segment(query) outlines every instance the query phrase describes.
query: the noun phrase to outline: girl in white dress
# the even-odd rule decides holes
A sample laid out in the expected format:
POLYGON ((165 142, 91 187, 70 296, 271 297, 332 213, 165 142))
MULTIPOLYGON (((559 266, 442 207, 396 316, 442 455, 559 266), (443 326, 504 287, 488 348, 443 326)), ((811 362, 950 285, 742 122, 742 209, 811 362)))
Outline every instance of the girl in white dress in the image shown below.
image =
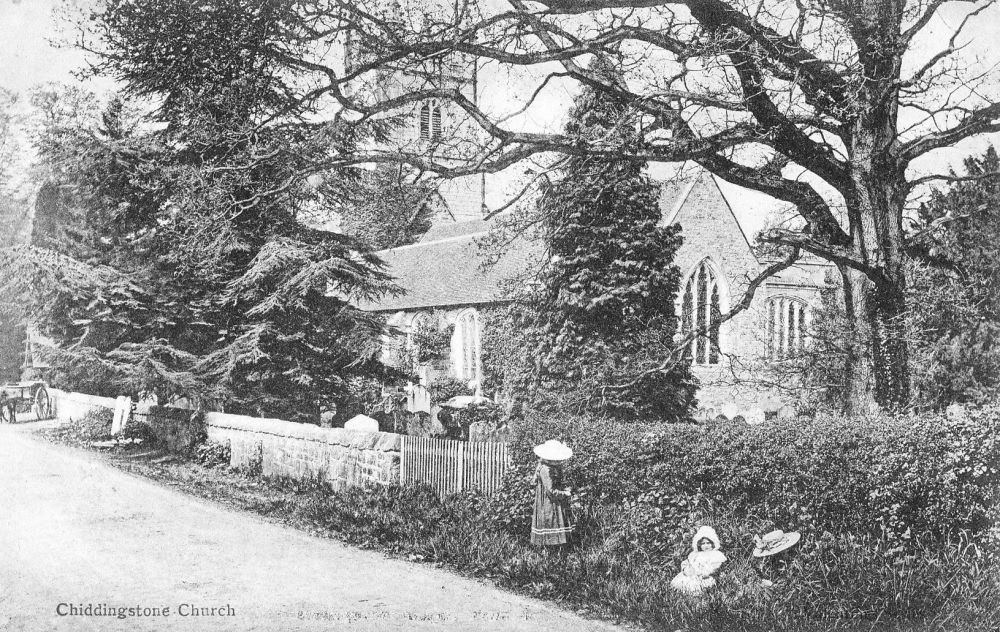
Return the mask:
POLYGON ((682 563, 680 573, 673 578, 671 585, 674 589, 687 594, 697 596, 716 585, 716 581, 713 576, 727 560, 726 556, 721 552, 721 543, 714 529, 709 526, 701 526, 695 534, 692 540, 692 551, 682 563))

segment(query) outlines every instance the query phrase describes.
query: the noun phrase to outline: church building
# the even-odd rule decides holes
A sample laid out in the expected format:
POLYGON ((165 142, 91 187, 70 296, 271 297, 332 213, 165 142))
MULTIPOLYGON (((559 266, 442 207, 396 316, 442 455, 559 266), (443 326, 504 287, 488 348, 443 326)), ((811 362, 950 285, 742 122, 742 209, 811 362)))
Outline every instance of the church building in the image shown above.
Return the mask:
MULTIPOLYGON (((469 395, 485 396, 482 354, 483 312, 507 301, 505 288, 512 280, 530 276, 530 265, 542 246, 525 240, 516 240, 493 266, 483 266, 487 256, 478 245, 491 229, 486 214, 484 177, 476 175, 444 181, 435 198, 435 219, 430 229, 415 243, 379 252, 404 293, 360 306, 385 315, 390 326, 400 332, 399 339, 386 341, 385 360, 390 361, 399 349, 413 349, 416 330, 440 325, 451 331, 449 361, 419 367, 420 383, 409 386, 408 409, 430 413, 429 381, 443 377, 469 384, 469 395)), ((758 417, 783 405, 780 389, 761 380, 767 366, 781 362, 808 344, 808 330, 831 267, 823 261, 807 259, 769 279, 757 290, 750 309, 712 329, 711 335, 695 338, 688 352, 701 387, 697 397, 702 408, 752 411, 758 417)), ((714 177, 704 171, 684 180, 663 183, 660 204, 664 224, 681 224, 684 242, 675 259, 684 277, 675 305, 682 335, 708 325, 741 301, 751 280, 770 264, 752 245, 714 177)), ((402 117, 405 122, 382 149, 399 156, 418 155, 459 163, 467 149, 477 149, 477 130, 464 111, 436 98, 414 104, 402 117)), ((483 79, 475 62, 455 55, 444 59, 431 56, 405 71, 383 67, 357 89, 360 97, 366 91, 383 98, 434 87, 458 88, 471 102, 478 103, 483 79)), ((345 42, 345 69, 366 61, 364 48, 349 41, 345 42)), ((403 8, 395 4, 398 19, 403 19, 403 8)))
MULTIPOLYGON (((439 213, 434 226, 416 243, 379 252, 404 293, 362 307, 385 315, 389 324, 400 332, 401 339, 387 345, 412 345, 412 332, 436 319, 452 331, 449 360, 442 372, 448 377, 469 382, 469 394, 484 395, 481 344, 483 329, 482 311, 506 302, 507 282, 531 275, 530 264, 541 245, 524 239, 515 241, 493 266, 483 266, 488 254, 479 245, 489 232, 490 222, 461 213, 439 213)), ((821 260, 807 259, 767 280, 756 292, 750 309, 721 324, 711 335, 695 338, 688 349, 694 373, 702 386, 697 394, 700 408, 733 411, 754 417, 779 408, 785 401, 779 389, 758 378, 768 366, 786 359, 808 344, 808 333, 813 312, 817 309, 831 266, 821 260)), ((751 280, 774 261, 762 258, 747 238, 729 202, 712 175, 702 172, 682 184, 664 183, 659 203, 665 224, 680 224, 684 241, 674 261, 682 271, 681 291, 674 302, 682 335, 707 324, 741 301, 751 280)), ((423 370, 421 383, 410 388, 409 409, 429 411, 430 402, 425 392, 426 380, 434 377, 423 370)))

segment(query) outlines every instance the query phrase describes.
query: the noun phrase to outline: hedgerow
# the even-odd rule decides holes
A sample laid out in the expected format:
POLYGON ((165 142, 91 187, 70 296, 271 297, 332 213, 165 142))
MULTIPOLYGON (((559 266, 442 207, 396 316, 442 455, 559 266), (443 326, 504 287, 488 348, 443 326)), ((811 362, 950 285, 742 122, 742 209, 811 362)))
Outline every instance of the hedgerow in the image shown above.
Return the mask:
POLYGON ((828 417, 774 421, 756 426, 730 423, 660 426, 617 423, 599 419, 561 416, 531 419, 523 424, 514 447, 516 465, 496 499, 496 515, 520 530, 531 503, 529 480, 534 462, 530 447, 548 438, 562 438, 574 448, 575 456, 565 466, 578 503, 610 503, 627 509, 622 526, 644 534, 635 542, 652 553, 666 549, 675 539, 663 529, 683 522, 682 518, 706 506, 724 507, 734 516, 753 519, 762 529, 771 525, 811 533, 853 534, 884 538, 903 547, 917 532, 942 539, 966 532, 988 538, 996 522, 1000 463, 1000 407, 972 410, 958 419, 936 414, 861 418, 828 417))

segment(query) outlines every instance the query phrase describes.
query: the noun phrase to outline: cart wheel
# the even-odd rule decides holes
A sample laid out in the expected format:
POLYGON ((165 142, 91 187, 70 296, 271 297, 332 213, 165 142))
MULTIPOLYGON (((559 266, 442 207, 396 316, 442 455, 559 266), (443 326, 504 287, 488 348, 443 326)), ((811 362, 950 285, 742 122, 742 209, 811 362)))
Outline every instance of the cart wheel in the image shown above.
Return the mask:
POLYGON ((44 387, 40 387, 36 392, 34 399, 34 408, 37 420, 47 419, 51 413, 51 404, 46 390, 44 387))

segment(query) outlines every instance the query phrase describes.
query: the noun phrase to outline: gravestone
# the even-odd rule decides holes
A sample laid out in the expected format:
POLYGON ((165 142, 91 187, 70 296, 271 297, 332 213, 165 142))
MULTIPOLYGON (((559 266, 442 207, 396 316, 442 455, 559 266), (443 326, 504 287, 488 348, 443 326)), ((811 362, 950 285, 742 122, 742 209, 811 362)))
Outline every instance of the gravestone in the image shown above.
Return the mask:
POLYGON ((784 405, 777 410, 777 418, 780 420, 796 418, 795 409, 788 405, 784 405))
POLYGON ((945 412, 948 419, 955 420, 960 420, 967 416, 967 413, 965 407, 957 403, 953 403, 946 408, 945 412))
POLYGON ((366 415, 361 414, 352 418, 345 423, 344 428, 350 430, 354 430, 370 432, 379 432, 379 426, 378 421, 366 415))
POLYGON ((320 426, 324 428, 333 428, 334 422, 336 415, 335 411, 327 410, 320 413, 320 426))
POLYGON ((111 436, 116 436, 124 430, 127 424, 130 415, 132 402, 131 399, 125 396, 119 396, 116 401, 111 431, 111 436))
POLYGON ((727 418, 731 420, 739 414, 739 407, 734 403, 729 402, 723 405, 719 408, 719 412, 727 418))

